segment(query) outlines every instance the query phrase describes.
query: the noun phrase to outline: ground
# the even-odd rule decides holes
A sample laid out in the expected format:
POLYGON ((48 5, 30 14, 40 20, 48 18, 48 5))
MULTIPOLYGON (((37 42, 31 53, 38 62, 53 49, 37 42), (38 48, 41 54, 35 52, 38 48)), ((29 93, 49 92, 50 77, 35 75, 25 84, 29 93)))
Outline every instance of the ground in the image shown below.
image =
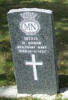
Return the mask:
POLYGON ((31 97, 27 97, 18 99, 13 98, 15 99, 5 98, 0 98, 0 100, 39 100, 41 99, 34 98, 34 99, 31 97))
MULTIPOLYGON (((56 46, 57 62, 59 78, 60 87, 68 87, 68 0, 62 0, 62 3, 61 0, 52 0, 55 2, 51 2, 51 0, 47 1, 49 0, 29 0, 31 1, 25 0, 27 1, 19 0, 0 0, 0 86, 13 85, 15 85, 16 84, 14 74, 14 65, 13 65, 11 49, 10 40, 8 25, 7 18, 7 11, 8 13, 9 9, 16 8, 31 7, 35 7, 40 8, 49 9, 53 10, 54 16, 54 21, 56 37, 56 46)), ((4 100, 2 99, 0 99, 0 100, 4 100)), ((9 100, 8 98, 7 100, 9 100)), ((16 100, 15 98, 14 100, 16 100)))

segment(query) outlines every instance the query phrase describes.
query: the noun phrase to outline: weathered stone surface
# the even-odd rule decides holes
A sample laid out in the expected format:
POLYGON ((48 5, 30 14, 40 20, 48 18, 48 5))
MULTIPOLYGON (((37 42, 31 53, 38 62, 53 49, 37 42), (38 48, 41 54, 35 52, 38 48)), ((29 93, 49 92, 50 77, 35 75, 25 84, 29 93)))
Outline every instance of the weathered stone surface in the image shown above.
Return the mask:
POLYGON ((24 8, 22 9, 14 9, 9 11, 8 14, 8 20, 10 33, 11 39, 11 43, 13 54, 13 58, 15 69, 15 75, 17 84, 18 92, 21 93, 28 93, 37 94, 35 93, 41 94, 45 94, 45 93, 49 94, 53 94, 57 93, 58 89, 57 69, 56 64, 55 44, 55 38, 53 22, 53 15, 51 10, 39 9, 35 8, 31 8, 27 9, 28 8, 24 8))

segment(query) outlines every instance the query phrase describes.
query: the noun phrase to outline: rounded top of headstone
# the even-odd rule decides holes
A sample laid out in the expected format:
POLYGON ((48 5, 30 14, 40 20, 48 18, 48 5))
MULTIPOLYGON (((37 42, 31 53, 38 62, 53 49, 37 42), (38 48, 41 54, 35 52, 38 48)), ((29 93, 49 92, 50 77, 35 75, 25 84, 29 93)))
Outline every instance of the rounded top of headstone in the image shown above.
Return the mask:
POLYGON ((28 11, 39 12, 43 12, 48 14, 52 14, 52 10, 43 9, 35 8, 20 8, 18 9, 13 9, 9 10, 8 14, 11 13, 19 12, 24 11, 28 11))

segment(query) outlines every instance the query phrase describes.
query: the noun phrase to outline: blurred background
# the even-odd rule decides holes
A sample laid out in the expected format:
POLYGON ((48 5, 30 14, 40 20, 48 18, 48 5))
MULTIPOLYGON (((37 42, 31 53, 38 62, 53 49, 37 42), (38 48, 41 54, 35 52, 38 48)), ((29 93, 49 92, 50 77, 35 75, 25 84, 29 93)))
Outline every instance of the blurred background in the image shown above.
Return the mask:
POLYGON ((56 37, 56 49, 57 59, 57 63, 59 78, 59 83, 60 87, 68 87, 68 0, 0 0, 0 87, 3 86, 11 85, 15 85, 16 83, 14 75, 14 67, 12 57, 12 55, 10 41, 9 31, 8 26, 7 17, 7 13, 10 9, 21 8, 27 7, 28 8, 34 8, 32 7, 48 9, 53 10, 54 16, 54 22, 56 37))

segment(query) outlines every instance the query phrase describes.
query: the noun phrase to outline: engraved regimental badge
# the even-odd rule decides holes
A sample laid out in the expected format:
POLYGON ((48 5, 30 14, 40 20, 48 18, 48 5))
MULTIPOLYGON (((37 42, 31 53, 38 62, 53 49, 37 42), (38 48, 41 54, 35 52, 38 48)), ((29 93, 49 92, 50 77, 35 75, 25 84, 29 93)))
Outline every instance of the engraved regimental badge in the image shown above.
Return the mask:
POLYGON ((36 35, 36 33, 38 33, 40 29, 40 25, 38 21, 36 19, 37 14, 32 12, 25 12, 19 15, 22 17, 22 21, 20 23, 20 27, 21 31, 25 33, 27 35, 36 35))

